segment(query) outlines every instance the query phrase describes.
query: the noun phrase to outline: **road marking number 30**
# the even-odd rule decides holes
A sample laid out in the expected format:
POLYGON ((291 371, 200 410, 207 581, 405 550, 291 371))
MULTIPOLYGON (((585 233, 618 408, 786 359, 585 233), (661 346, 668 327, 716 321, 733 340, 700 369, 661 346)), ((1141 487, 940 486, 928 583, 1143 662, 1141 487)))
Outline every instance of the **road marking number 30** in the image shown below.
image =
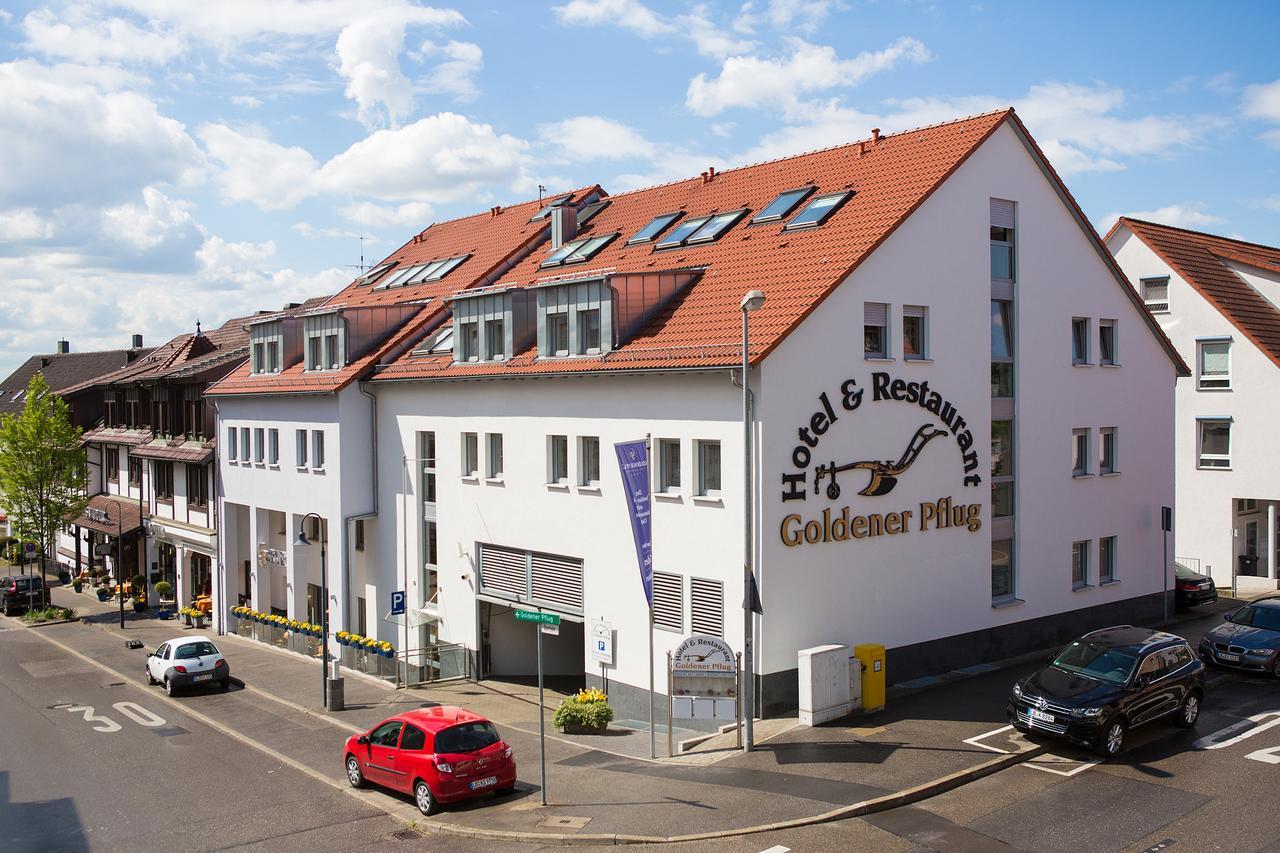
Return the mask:
MULTIPOLYGON (((116 702, 112 707, 118 712, 140 726, 151 728, 166 726, 166 721, 148 710, 132 702, 116 702)), ((121 730, 121 725, 110 718, 96 713, 93 706, 81 705, 71 705, 64 708, 69 712, 82 714, 86 722, 92 723, 95 731, 106 733, 113 733, 121 730)))

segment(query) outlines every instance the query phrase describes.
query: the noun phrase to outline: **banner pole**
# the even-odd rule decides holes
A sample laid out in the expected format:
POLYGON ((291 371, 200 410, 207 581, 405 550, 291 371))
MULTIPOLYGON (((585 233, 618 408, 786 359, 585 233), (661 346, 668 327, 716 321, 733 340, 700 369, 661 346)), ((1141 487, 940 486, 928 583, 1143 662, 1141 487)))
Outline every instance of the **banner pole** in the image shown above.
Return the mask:
MULTIPOLYGON (((651 593, 649 594, 648 647, 649 692, 650 758, 656 758, 656 730, 654 706, 655 702, 654 649, 654 613, 651 593)), ((648 469, 647 473, 650 481, 650 493, 652 493, 652 456, 651 435, 646 433, 645 440, 648 469)), ((652 557, 652 529, 653 525, 652 504, 650 504, 649 524, 650 532, 650 554, 652 557)))

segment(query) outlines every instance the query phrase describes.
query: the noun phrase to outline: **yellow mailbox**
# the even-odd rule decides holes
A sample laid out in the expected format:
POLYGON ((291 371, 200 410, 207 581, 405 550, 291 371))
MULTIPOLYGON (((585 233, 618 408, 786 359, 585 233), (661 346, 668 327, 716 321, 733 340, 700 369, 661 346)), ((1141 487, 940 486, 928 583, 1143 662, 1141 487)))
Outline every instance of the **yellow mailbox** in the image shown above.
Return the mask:
POLYGON ((862 662, 861 686, 862 711, 873 712, 883 709, 885 703, 886 685, 885 647, 881 644, 861 644, 854 647, 854 657, 862 662))

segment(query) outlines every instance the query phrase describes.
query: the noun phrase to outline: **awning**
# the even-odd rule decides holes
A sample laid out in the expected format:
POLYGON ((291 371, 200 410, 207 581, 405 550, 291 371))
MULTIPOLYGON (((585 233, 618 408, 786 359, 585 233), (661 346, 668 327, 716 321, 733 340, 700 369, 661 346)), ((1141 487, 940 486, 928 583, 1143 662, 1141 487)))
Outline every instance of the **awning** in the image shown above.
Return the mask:
POLYGON ((141 510, 136 501, 128 498, 120 499, 107 495, 97 495, 92 497, 84 512, 70 522, 93 531, 114 536, 118 533, 126 535, 140 528, 142 516, 141 510))
POLYGON ((197 464, 204 464, 212 460, 214 453, 214 445, 213 441, 203 442, 187 441, 172 443, 162 438, 139 446, 131 451, 131 455, 140 458, 156 459, 197 464))
POLYGON ((410 608, 406 610, 406 614, 393 614, 389 612, 384 616, 384 620, 390 623, 403 626, 405 622, 405 615, 408 617, 408 625, 415 628, 423 625, 441 621, 438 606, 434 603, 429 603, 427 607, 416 609, 410 608))

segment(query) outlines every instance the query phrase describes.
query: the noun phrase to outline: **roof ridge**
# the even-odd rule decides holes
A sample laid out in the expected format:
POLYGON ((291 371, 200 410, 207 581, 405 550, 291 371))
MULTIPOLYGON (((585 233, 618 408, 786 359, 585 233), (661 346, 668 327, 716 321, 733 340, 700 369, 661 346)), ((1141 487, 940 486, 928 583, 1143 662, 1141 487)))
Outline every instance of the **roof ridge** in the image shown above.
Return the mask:
MULTIPOLYGON (((597 188, 604 189, 597 183, 572 189, 549 193, 541 199, 529 199, 502 206, 504 212, 529 204, 545 204, 546 200, 597 188)), ((439 226, 457 223, 466 220, 491 215, 490 210, 484 210, 474 213, 466 214, 449 219, 433 222, 416 233, 420 234, 425 233, 431 228, 439 226)), ((379 265, 386 260, 378 262, 375 266, 379 265)))
MULTIPOLYGON (((732 166, 723 170, 717 170, 716 176, 720 177, 734 172, 757 168, 852 146, 873 141, 871 137, 865 137, 824 147, 806 150, 756 162, 732 166)), ((880 136, 881 141, 896 136, 930 130, 992 116, 1014 113, 1012 106, 949 120, 902 130, 880 136)), ((611 194, 610 199, 616 199, 630 195, 676 185, 698 179, 696 175, 611 194)))
POLYGON ((1248 246, 1262 249, 1272 252, 1280 252, 1280 247, 1266 245, 1210 233, 1203 231, 1146 220, 1128 216, 1121 216, 1118 221, 1128 222, 1201 236, 1214 240, 1219 240, 1243 246, 1248 246))

